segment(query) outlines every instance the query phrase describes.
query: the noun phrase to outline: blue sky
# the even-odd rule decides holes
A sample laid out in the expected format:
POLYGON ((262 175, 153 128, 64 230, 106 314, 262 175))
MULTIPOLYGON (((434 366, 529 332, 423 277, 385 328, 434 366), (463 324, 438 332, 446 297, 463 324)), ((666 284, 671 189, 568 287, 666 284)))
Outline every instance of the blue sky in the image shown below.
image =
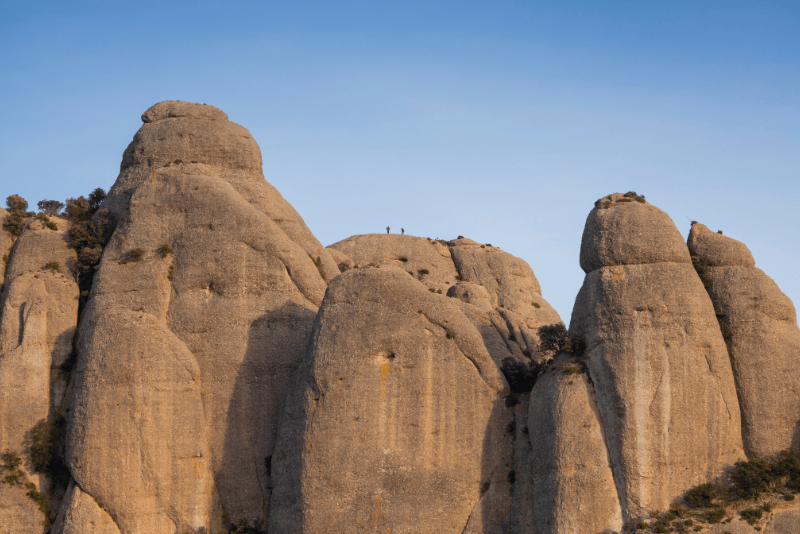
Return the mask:
POLYGON ((156 101, 176 99, 213 104, 251 131, 262 150, 265 175, 295 207, 325 246, 354 234, 404 229, 410 234, 444 239, 462 235, 493 244, 526 260, 533 267, 546 297, 567 322, 583 276, 577 260, 584 219, 599 196, 634 189, 670 215, 685 236, 694 219, 748 244, 758 263, 795 302, 800 302, 800 224, 800 2, 667 1, 549 2, 487 2, 117 2, 4 2, 0 14, 0 198, 18 192, 32 204, 46 198, 62 199, 114 184, 122 152, 140 125, 140 114, 156 101))

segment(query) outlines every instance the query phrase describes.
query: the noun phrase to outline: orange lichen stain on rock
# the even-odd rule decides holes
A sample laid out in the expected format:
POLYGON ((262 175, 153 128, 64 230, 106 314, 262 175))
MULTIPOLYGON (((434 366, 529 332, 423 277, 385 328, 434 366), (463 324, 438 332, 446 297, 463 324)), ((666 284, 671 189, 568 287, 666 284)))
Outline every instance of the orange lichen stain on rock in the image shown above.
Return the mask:
POLYGON ((193 468, 195 477, 199 477, 200 475, 201 469, 204 465, 204 463, 202 457, 194 457, 192 458, 193 464, 193 468))
POLYGON ((373 531, 377 532, 378 525, 383 515, 382 509, 383 503, 380 493, 372 499, 375 504, 374 513, 373 511, 374 518, 373 531))

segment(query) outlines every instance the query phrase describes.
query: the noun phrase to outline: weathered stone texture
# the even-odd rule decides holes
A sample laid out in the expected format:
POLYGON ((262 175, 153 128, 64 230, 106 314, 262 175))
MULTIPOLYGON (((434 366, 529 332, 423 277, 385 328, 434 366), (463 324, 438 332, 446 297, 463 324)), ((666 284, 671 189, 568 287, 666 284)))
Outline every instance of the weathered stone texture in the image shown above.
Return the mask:
POLYGON ((294 210, 263 178, 259 150, 247 131, 203 106, 175 102, 158 104, 144 115, 146 122, 123 157, 122 174, 109 195, 108 206, 124 216, 106 248, 82 323, 73 417, 68 433, 69 465, 80 488, 105 504, 123 534, 172 532, 201 528, 218 531, 223 509, 232 520, 267 521, 272 481, 270 464, 284 392, 308 338, 315 314, 329 280, 340 273, 333 258, 313 237, 294 210))
POLYGON ((63 501, 64 503, 53 525, 53 534, 121 534, 116 524, 106 511, 101 508, 93 498, 82 491, 73 482, 68 489, 63 501))
POLYGON ((388 266, 377 268, 369 267, 348 271, 331 283, 316 320, 309 352, 289 394, 273 466, 276 475, 270 520, 270 533, 352 532, 355 524, 365 532, 502 532, 502 520, 508 512, 511 435, 507 431, 511 411, 503 405, 508 386, 485 348, 478 332, 450 299, 428 292, 422 284, 399 268, 388 266))
MULTIPOLYGON (((0 451, 13 451, 23 459, 21 467, 27 478, 40 491, 48 491, 51 485, 45 476, 34 471, 29 451, 31 441, 30 432, 37 423, 59 414, 66 384, 56 370, 70 355, 77 321, 78 301, 78 287, 74 279, 75 252, 67 247, 66 234, 69 222, 54 217, 58 230, 43 228, 40 221, 29 218, 11 251, 0 303, 0 451), (45 266, 51 262, 58 263, 58 271, 45 266)), ((13 491, 9 489, 0 495, 0 524, 23 531, 30 526, 19 522, 27 514, 38 515, 35 527, 41 532, 40 525, 44 519, 36 504, 25 496, 26 490, 13 491), (33 512, 17 513, 30 507, 19 503, 17 492, 33 505, 33 512)))
POLYGON ((769 276, 756 267, 751 253, 743 243, 711 231, 702 224, 694 224, 687 242, 715 308, 723 332, 726 337, 741 405, 744 447, 748 455, 766 458, 792 446, 800 448, 800 335, 794 305, 769 276))
POLYGON ((532 450, 533 516, 537 534, 592 534, 622 530, 622 513, 615 485, 593 387, 587 376, 579 371, 579 365, 570 358, 559 356, 537 382, 531 394, 528 424, 532 450))
POLYGON ((690 262, 688 251, 667 215, 648 204, 637 202, 613 202, 614 196, 603 198, 588 217, 581 251, 582 265, 588 273, 576 301, 569 332, 582 338, 587 346, 586 358, 594 384, 624 518, 646 515, 649 511, 663 510, 686 489, 719 476, 725 467, 743 458, 739 410, 730 363, 711 303, 690 262), (601 246, 604 242, 614 253, 607 253, 601 246))

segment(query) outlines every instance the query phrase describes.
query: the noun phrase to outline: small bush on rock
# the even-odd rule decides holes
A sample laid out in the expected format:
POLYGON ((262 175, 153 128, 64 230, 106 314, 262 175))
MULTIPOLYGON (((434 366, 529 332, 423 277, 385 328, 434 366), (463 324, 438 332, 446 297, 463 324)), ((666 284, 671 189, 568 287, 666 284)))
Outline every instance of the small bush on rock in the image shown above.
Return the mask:
POLYGON ((501 370, 510 386, 511 392, 517 394, 530 392, 536 381, 544 366, 531 361, 526 364, 511 357, 505 357, 501 364, 501 370))
POLYGON ((65 207, 65 204, 59 201, 53 200, 42 200, 37 203, 38 210, 42 213, 51 216, 57 216, 61 210, 65 207))
POLYGON ((726 512, 723 508, 717 508, 707 514, 707 522, 710 524, 715 524, 721 522, 724 517, 726 512))

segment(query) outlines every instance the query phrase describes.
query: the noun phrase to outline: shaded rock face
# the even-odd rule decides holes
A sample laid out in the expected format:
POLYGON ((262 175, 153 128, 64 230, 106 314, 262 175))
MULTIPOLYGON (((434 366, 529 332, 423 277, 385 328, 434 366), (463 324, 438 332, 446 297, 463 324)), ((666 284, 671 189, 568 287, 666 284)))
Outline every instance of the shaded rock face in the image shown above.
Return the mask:
POLYGON ((507 431, 511 410, 503 406, 508 386, 485 348, 479 333, 451 299, 430 292, 401 268, 386 266, 378 268, 368 267, 348 271, 331 283, 316 319, 307 356, 288 394, 284 420, 272 466, 276 482, 270 519, 270 533, 353 532, 356 525, 365 532, 503 532, 502 519, 509 511, 508 471, 511 434, 507 431))
POLYGON ((594 534, 601 532, 620 531, 622 527, 622 513, 614 481, 593 386, 585 373, 580 371, 580 365, 569 357, 559 356, 537 382, 531 394, 528 424, 532 449, 533 511, 537 534, 555 534, 559 533, 594 534))
MULTIPOLYGON (((53 217, 52 221, 57 223, 59 230, 50 230, 37 220, 27 220, 11 251, 0 303, 0 451, 13 451, 22 459, 21 468, 28 482, 35 484, 37 491, 50 491, 50 482, 45 475, 35 472, 30 453, 31 431, 36 424, 62 414, 67 383, 58 368, 70 356, 78 312, 78 288, 74 276, 75 252, 67 247, 66 234, 69 222, 53 217)), ((25 495, 27 490, 19 486, 11 487, 3 485, 0 495, 0 523, 16 532, 43 531, 44 517, 36 504, 25 495), (30 516, 38 516, 35 522, 30 522, 30 516)))
POLYGON ((741 406, 743 439, 746 454, 767 459, 785 448, 800 446, 800 339, 794 304, 780 290, 773 280, 756 267, 751 253, 743 243, 711 231, 703 224, 693 224, 688 240, 688 246, 714 306, 729 350, 741 406))
POLYGON ((743 458, 739 410, 730 363, 712 305, 691 264, 689 253, 667 215, 645 202, 619 202, 620 195, 612 195, 601 200, 588 217, 582 242, 581 263, 587 274, 573 310, 570 332, 585 340, 588 367, 596 389, 597 401, 624 519, 664 509, 686 489, 717 477, 725 467, 743 458))
POLYGON ((124 216, 105 250, 80 327, 72 420, 67 434, 68 464, 76 482, 85 493, 104 505, 123 534, 193 532, 201 528, 218 531, 223 510, 234 521, 266 522, 273 483, 270 464, 284 390, 306 344, 316 311, 324 295, 327 280, 340 272, 332 258, 315 240, 296 213, 261 176, 258 147, 246 131, 209 106, 171 102, 158 104, 145 113, 144 124, 123 157, 122 171, 108 198, 108 207, 124 216))

